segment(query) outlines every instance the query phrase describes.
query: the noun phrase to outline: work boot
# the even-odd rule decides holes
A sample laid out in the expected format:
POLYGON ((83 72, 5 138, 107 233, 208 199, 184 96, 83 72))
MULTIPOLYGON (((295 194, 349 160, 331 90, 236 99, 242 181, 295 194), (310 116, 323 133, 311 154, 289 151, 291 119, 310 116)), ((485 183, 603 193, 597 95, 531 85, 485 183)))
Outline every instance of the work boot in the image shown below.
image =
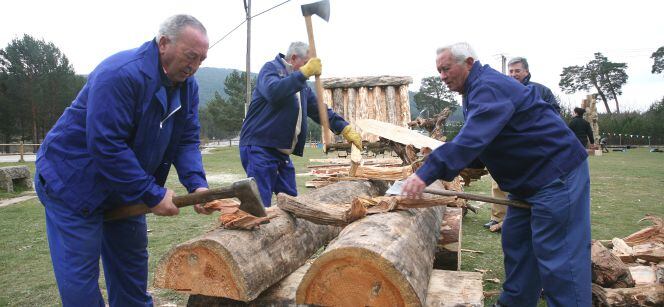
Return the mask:
POLYGON ((490 220, 489 222, 483 225, 483 227, 488 229, 492 227, 491 226, 498 224, 499 222, 494 220, 490 220))

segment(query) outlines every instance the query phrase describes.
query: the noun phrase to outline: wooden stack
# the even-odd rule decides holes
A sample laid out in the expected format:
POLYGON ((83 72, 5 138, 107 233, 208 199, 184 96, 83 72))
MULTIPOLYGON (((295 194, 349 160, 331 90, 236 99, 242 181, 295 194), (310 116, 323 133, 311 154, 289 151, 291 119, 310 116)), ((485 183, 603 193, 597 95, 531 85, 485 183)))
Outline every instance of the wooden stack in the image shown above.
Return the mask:
MULTIPOLYGON (((302 304, 350 306, 364 305, 403 306, 453 306, 460 304, 467 306, 483 306, 481 273, 444 271, 434 270, 433 265, 448 208, 444 206, 416 209, 405 209, 366 216, 354 221, 348 219, 346 228, 320 225, 345 215, 337 213, 348 209, 348 204, 359 196, 371 198, 384 192, 384 184, 371 181, 349 181, 336 183, 289 200, 291 204, 284 206, 284 198, 278 198, 278 206, 296 212, 307 212, 292 209, 294 203, 305 204, 309 209, 327 207, 328 217, 305 220, 279 209, 271 210, 272 221, 254 231, 245 231, 217 229, 173 248, 160 262, 155 275, 155 286, 172 289, 191 294, 189 306, 218 306, 239 303, 258 306, 267 305, 302 304), (316 259, 305 261, 319 248, 333 237, 339 234, 316 259), (341 209, 331 209, 336 202, 341 209)), ((453 237, 448 226, 448 236, 453 237)))
POLYGON ((664 222, 661 217, 648 216, 644 219, 651 221, 654 225, 641 230, 622 239, 616 238, 610 241, 594 242, 591 253, 593 274, 593 306, 664 306, 664 222))
MULTIPOLYGON (((345 120, 353 125, 360 119, 374 119, 399 126, 406 127, 411 118, 408 87, 412 81, 412 77, 384 76, 371 76, 367 77, 341 78, 322 78, 323 90, 323 101, 338 114, 342 116, 345 120)), ((375 136, 363 135, 363 140, 375 141, 379 139, 375 136)), ((332 138, 331 143, 336 142, 332 138)))

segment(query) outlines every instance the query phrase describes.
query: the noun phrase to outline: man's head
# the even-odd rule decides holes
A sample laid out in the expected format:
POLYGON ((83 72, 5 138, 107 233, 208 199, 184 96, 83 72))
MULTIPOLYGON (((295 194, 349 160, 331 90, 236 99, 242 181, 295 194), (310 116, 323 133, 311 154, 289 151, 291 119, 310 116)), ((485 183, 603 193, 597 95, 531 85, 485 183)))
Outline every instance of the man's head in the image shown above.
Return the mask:
POLYGON ((508 62, 509 75, 517 80, 521 83, 523 83, 525 78, 529 75, 529 68, 528 63, 526 58, 520 57, 515 57, 508 62))
POLYGON ((193 75, 207 56, 207 52, 209 43, 205 27, 194 17, 187 15, 176 15, 169 18, 160 25, 157 37, 157 41, 161 58, 161 64, 167 75, 170 80, 176 82, 182 82, 187 78, 193 75))
POLYGON ((293 66, 293 70, 298 70, 302 66, 307 63, 310 58, 308 52, 310 47, 305 43, 299 41, 291 43, 288 49, 286 56, 286 61, 293 66))
POLYGON ((461 42, 444 47, 438 48, 437 52, 436 65, 437 69, 440 74, 441 80, 447 85, 450 90, 463 94, 465 82, 477 57, 471 46, 467 43, 461 42))
POLYGON ((574 113, 578 116, 580 117, 584 115, 586 111, 584 108, 575 107, 574 109, 574 113))

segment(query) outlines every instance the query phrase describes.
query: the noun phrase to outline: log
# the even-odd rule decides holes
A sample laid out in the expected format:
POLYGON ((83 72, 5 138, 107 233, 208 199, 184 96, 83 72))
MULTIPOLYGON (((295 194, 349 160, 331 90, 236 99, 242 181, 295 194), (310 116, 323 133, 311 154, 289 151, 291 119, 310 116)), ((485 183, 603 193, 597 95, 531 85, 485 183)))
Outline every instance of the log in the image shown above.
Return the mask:
POLYGON ((634 265, 628 267, 629 271, 635 282, 636 286, 654 284, 660 282, 658 279, 658 270, 664 270, 664 268, 659 268, 656 266, 634 265))
POLYGON ((343 91, 341 88, 337 88, 333 90, 332 100, 333 110, 339 115, 342 117, 346 117, 345 113, 343 99, 344 99, 343 95, 343 91))
MULTIPOLYGON (((462 272, 438 270, 433 270, 430 278, 427 296, 427 306, 447 307, 468 306, 476 307, 483 306, 482 277, 481 273, 475 272, 462 272)), ((187 307, 256 306, 295 306, 296 290, 306 272, 309 268, 311 264, 307 263, 275 285, 271 287, 264 292, 256 299, 247 303, 226 298, 212 297, 200 295, 190 295, 188 302, 187 307)))
POLYGON ((299 220, 277 208, 273 208, 270 215, 275 215, 269 224, 262 225, 255 231, 216 229, 174 247, 162 257, 155 272, 154 287, 171 289, 191 294, 201 294, 209 296, 226 297, 242 301, 249 301, 254 299, 262 292, 304 264, 309 257, 338 234, 340 229, 337 227, 317 225, 304 220, 299 220))
POLYGON ((370 116, 368 96, 368 89, 365 87, 360 87, 358 90, 358 98, 357 102, 356 109, 358 112, 356 115, 356 121, 363 118, 371 118, 370 116))
POLYGON ((385 97, 381 88, 381 87, 377 86, 373 88, 373 94, 375 105, 376 111, 376 115, 374 118, 378 120, 383 122, 387 121, 387 106, 385 101, 385 97))
POLYGON ((395 88, 392 86, 387 86, 385 90, 385 97, 387 109, 387 120, 386 122, 394 124, 397 124, 398 112, 398 107, 396 103, 396 95, 395 88))
POLYGON ((645 244, 634 245, 632 248, 633 252, 633 256, 638 259, 642 259, 654 263, 658 263, 664 260, 664 244, 660 243, 643 243, 645 244))
POLYGON ((451 270, 460 270, 461 262, 461 249, 462 227, 463 209, 455 207, 447 207, 443 217, 443 221, 440 230, 440 237, 437 244, 434 261, 434 269, 451 270))
POLYGON ((633 287, 635 283, 631 276, 630 272, 625 264, 616 256, 607 249, 600 243, 595 241, 592 245, 591 250, 592 282, 606 288, 616 288, 633 287))
POLYGON ((211 307, 234 306, 287 306, 295 304, 295 297, 296 291, 304 275, 311 265, 310 263, 306 263, 289 275, 262 293, 259 297, 252 301, 247 303, 226 298, 213 297, 201 295, 193 295, 189 297, 187 307, 211 307))
POLYGON ((427 194, 426 193, 424 198, 418 199, 410 199, 404 196, 382 196, 371 198, 365 198, 359 197, 354 199, 353 202, 367 209, 367 214, 384 213, 396 210, 405 210, 417 208, 425 208, 437 206, 448 206, 455 203, 454 197, 443 197, 427 194))
POLYGON ((362 217, 367 213, 363 206, 352 206, 352 200, 357 196, 372 197, 385 193, 386 185, 377 182, 361 181, 342 181, 315 190, 307 194, 295 197, 282 193, 277 194, 277 206, 281 209, 314 223, 324 225, 335 225, 342 226, 362 217))
POLYGON ((645 215, 647 216, 640 220, 639 222, 646 220, 650 221, 654 225, 638 231, 624 238, 624 241, 630 246, 651 242, 658 243, 664 243, 664 220, 660 217, 655 216, 651 215, 645 215))
POLYGON ((413 170, 411 166, 389 167, 360 166, 358 166, 355 172, 355 177, 368 179, 383 180, 401 180, 406 178, 412 174, 413 170))
POLYGON ((388 123, 378 121, 371 119, 356 120, 356 126, 364 132, 373 134, 398 143, 405 145, 411 144, 417 148, 420 149, 427 147, 433 150, 443 144, 442 142, 421 134, 416 131, 407 129, 407 128, 388 123))
POLYGON ((432 207, 432 208, 398 211, 368 216, 345 227, 340 234, 313 263, 305 275, 297 291, 296 300, 297 304, 309 304, 329 306, 422 306, 425 302, 433 265, 434 252, 440 229, 444 207, 432 207))
POLYGON ((386 86, 397 86, 406 85, 412 83, 413 79, 407 76, 387 76, 382 76, 353 77, 349 78, 325 78, 321 79, 324 88, 356 88, 363 87, 386 86))
MULTIPOLYGON (((399 91, 400 113, 399 115, 400 119, 396 124, 403 127, 407 127, 409 122, 411 121, 410 103, 409 100, 408 85, 403 85, 399 87, 399 91)), ((430 148, 433 149, 435 148, 430 148)))
POLYGON ((431 307, 456 307, 460 306, 471 307, 479 307, 484 306, 484 301, 482 278, 482 274, 478 272, 467 272, 439 270, 433 270, 431 275, 427 297, 426 306, 431 307))
POLYGON ((625 288, 611 289, 603 288, 597 285, 593 285, 593 306, 625 307, 638 306, 664 306, 664 285, 650 285, 631 288, 625 288))

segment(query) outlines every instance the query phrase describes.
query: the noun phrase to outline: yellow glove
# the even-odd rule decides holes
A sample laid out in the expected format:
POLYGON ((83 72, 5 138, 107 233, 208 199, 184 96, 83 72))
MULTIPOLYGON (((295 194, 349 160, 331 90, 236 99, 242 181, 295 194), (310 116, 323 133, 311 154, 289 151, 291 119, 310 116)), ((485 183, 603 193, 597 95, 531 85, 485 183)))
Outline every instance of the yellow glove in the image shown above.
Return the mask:
POLYGON ((347 141, 353 144, 359 148, 360 149, 362 149, 362 142, 361 135, 350 126, 352 125, 348 125, 342 130, 341 134, 347 141))
POLYGON ((320 75, 322 72, 322 66, 321 62, 319 58, 314 57, 310 59, 307 63, 299 68, 299 69, 303 74, 306 78, 308 78, 313 75, 320 75))

